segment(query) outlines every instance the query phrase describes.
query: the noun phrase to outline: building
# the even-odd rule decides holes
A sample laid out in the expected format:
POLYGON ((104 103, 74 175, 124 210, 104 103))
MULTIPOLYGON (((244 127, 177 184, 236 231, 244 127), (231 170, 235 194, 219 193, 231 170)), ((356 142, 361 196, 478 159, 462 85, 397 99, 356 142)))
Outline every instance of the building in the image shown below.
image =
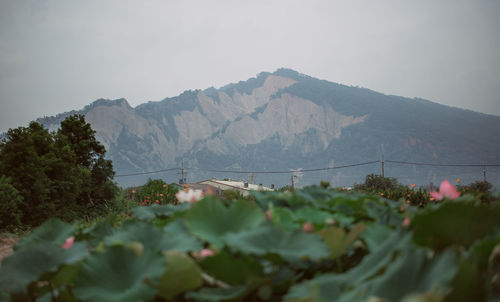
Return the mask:
POLYGON ((192 188, 201 189, 206 192, 208 187, 214 195, 218 196, 222 196, 222 191, 236 191, 244 196, 248 196, 250 190, 263 191, 274 191, 273 184, 271 188, 265 187, 261 184, 257 185, 242 181, 230 180, 225 180, 212 179, 208 180, 205 180, 189 186, 192 188))

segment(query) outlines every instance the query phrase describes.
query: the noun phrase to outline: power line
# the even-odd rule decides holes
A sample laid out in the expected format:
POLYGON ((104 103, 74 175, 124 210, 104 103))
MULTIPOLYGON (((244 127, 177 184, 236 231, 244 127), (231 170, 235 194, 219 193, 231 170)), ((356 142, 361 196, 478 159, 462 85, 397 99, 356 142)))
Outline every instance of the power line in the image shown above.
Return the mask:
POLYGON ((500 164, 443 164, 431 163, 411 162, 401 161, 385 160, 385 162, 387 162, 399 164, 413 165, 428 166, 449 167, 500 167, 500 164))
POLYGON ((362 163, 348 165, 333 167, 322 168, 308 169, 295 170, 281 171, 246 171, 224 170, 219 170, 203 169, 199 169, 199 171, 211 172, 224 173, 247 174, 249 173, 260 174, 287 174, 297 172, 310 172, 330 170, 345 168, 359 166, 367 165, 377 163, 380 161, 376 160, 378 161, 373 161, 362 163))
POLYGON ((159 171, 142 172, 127 174, 116 175, 113 177, 119 177, 134 176, 150 174, 152 174, 164 172, 176 170, 178 170, 181 168, 168 168, 170 169, 157 170, 159 171))
MULTIPOLYGON (((248 174, 250 173, 259 174, 287 174, 295 172, 312 172, 332 170, 360 166, 369 165, 382 162, 379 160, 347 165, 333 167, 319 168, 297 170, 277 171, 247 171, 225 170, 203 169, 194 169, 178 168, 178 167, 146 172, 141 172, 126 174, 121 174, 113 176, 115 177, 120 177, 135 176, 159 173, 177 170, 185 171, 186 170, 193 170, 205 172, 220 173, 248 174)), ((442 164, 434 163, 412 162, 401 161, 387 160, 383 160, 382 163, 390 163, 406 165, 428 166, 443 167, 500 167, 500 164, 442 164)), ((494 173, 498 171, 488 171, 494 173)))

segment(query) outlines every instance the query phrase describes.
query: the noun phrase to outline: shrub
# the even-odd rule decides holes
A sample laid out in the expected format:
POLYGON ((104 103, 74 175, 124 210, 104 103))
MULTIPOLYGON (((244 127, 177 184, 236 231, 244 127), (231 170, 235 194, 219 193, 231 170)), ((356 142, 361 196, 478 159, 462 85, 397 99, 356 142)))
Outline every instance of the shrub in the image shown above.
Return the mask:
POLYGON ((150 178, 145 185, 139 188, 134 188, 130 189, 130 193, 132 193, 132 199, 142 205, 147 205, 155 203, 158 204, 173 204, 177 200, 175 195, 178 190, 175 186, 168 185, 161 179, 152 179, 150 178))
POLYGON ((363 184, 359 185, 355 185, 355 189, 370 190, 380 191, 381 190, 391 190, 395 189, 399 186, 400 186, 395 178, 385 177, 375 174, 370 174, 366 176, 365 181, 363 184))

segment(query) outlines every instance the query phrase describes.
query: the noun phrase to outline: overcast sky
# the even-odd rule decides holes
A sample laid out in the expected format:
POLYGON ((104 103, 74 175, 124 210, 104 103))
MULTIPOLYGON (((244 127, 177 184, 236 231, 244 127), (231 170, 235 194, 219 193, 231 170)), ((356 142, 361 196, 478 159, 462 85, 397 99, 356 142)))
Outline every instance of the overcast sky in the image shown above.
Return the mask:
POLYGON ((126 98, 132 106, 178 95, 184 90, 216 87, 250 78, 263 71, 271 72, 281 67, 290 68, 311 76, 343 84, 364 87, 384 93, 412 97, 420 97, 443 104, 500 115, 500 0, 397 0, 301 1, 287 0, 167 1, 87 0, 83 1, 0 0, 0 131, 19 126, 26 126, 29 121, 44 116, 81 108, 99 98, 126 98))

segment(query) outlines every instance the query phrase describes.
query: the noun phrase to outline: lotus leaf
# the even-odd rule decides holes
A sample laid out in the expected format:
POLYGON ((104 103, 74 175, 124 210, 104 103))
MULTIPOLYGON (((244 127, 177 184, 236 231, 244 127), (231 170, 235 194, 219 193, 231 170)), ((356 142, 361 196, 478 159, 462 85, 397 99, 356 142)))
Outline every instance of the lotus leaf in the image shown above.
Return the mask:
POLYGON ((149 301, 154 297, 155 293, 153 286, 158 284, 166 268, 166 261, 164 256, 159 252, 145 252, 141 255, 138 255, 131 250, 121 245, 116 245, 106 249, 103 253, 95 253, 87 258, 83 261, 75 281, 74 294, 80 299, 87 301, 103 302, 122 301, 149 301))
POLYGON ((228 246, 235 250, 248 254, 260 255, 263 256, 267 254, 277 254, 283 259, 290 262, 297 261, 304 257, 314 260, 328 257, 330 250, 317 234, 307 234, 301 231, 285 232, 276 226, 267 224, 254 229, 248 230, 235 234, 227 234, 224 239, 228 246))
POLYGON ((221 201, 214 198, 206 198, 193 205, 191 209, 186 214, 184 218, 185 225, 190 232, 202 239, 214 244, 217 248, 221 248, 223 244, 222 235, 229 233, 234 233, 256 227, 265 219, 264 213, 256 205, 244 200, 237 201, 229 207, 225 207, 221 201))

